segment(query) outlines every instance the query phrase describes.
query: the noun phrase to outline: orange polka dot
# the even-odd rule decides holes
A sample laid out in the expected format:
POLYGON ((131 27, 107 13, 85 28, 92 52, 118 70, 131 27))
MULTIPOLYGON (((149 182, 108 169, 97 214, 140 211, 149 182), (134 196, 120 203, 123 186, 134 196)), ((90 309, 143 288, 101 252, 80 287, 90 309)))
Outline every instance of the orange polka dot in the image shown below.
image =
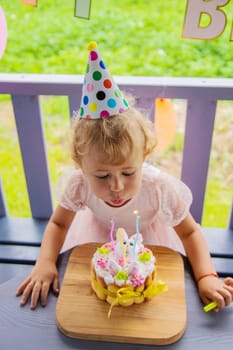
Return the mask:
POLYGON ((111 80, 107 79, 105 79, 103 83, 104 87, 107 88, 111 88, 112 87, 112 83, 111 80))

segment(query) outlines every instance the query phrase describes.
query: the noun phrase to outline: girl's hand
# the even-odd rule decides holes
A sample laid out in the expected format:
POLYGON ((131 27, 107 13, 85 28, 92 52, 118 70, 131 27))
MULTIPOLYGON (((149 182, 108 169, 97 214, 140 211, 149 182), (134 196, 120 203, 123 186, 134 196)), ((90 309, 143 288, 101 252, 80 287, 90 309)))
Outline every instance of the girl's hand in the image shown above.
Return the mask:
POLYGON ((18 288, 16 292, 16 296, 22 295, 20 302, 22 306, 26 304, 31 295, 31 300, 30 305, 31 309, 35 309, 37 305, 39 298, 42 306, 46 306, 49 290, 51 286, 54 293, 57 294, 59 293, 59 289, 58 272, 55 264, 48 260, 43 261, 38 261, 29 275, 24 281, 18 288))
POLYGON ((218 307, 214 309, 216 310, 214 311, 218 311, 223 308, 230 305, 232 303, 233 299, 233 278, 229 277, 228 277, 223 280, 212 276, 209 276, 202 279, 198 282, 198 287, 200 296, 205 305, 213 301, 217 301, 218 307))

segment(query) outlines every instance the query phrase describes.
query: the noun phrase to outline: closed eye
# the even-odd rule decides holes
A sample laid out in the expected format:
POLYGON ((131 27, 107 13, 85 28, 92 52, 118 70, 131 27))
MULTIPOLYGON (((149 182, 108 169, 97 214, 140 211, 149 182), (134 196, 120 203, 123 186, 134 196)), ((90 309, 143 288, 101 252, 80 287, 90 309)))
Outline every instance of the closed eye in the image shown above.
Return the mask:
POLYGON ((132 173, 122 173, 122 175, 127 176, 131 176, 135 174, 135 172, 130 172, 132 173))
MULTIPOLYGON (((105 175, 96 175, 96 178, 101 179, 106 179, 111 175, 107 174, 105 175)), ((135 174, 135 170, 134 172, 126 173, 125 172, 121 174, 124 176, 129 177, 134 175, 135 174)))
POLYGON ((104 179, 108 178, 109 175, 108 174, 106 175, 100 176, 96 176, 96 178, 100 179, 104 179))

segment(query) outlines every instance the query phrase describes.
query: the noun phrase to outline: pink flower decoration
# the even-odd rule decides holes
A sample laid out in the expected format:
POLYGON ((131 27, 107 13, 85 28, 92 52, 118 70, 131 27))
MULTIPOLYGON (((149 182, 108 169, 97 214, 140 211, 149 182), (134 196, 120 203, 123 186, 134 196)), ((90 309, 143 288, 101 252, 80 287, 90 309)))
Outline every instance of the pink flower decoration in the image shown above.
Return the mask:
MULTIPOLYGON (((122 258, 119 258, 118 263, 122 268, 124 265, 124 257, 120 257, 122 258)), ((130 263, 131 261, 129 257, 126 257, 126 265, 130 263)))
POLYGON ((124 259, 123 258, 119 258, 118 263, 121 267, 124 266, 124 259))
POLYGON ((104 248, 105 247, 111 250, 111 251, 115 251, 115 246, 114 242, 108 242, 104 244, 104 248))
POLYGON ((107 259, 102 257, 101 257, 97 259, 97 265, 104 269, 107 267, 107 259))
POLYGON ((150 249, 145 247, 141 248, 138 250, 138 255, 140 255, 145 252, 150 252, 150 249))
POLYGON ((143 285, 144 281, 144 277, 140 274, 133 274, 131 279, 131 283, 135 286, 139 286, 143 285))

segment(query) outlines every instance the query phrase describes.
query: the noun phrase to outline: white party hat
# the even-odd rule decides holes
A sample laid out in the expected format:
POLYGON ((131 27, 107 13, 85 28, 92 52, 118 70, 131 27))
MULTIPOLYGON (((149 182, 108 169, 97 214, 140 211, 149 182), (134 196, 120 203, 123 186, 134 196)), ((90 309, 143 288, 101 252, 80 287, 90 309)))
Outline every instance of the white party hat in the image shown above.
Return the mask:
POLYGON ((100 119, 109 117, 123 112, 129 108, 127 102, 123 96, 119 88, 110 75, 108 70, 103 61, 97 49, 97 45, 94 41, 88 44, 89 56, 83 86, 81 103, 79 113, 79 118, 90 119, 100 119))

